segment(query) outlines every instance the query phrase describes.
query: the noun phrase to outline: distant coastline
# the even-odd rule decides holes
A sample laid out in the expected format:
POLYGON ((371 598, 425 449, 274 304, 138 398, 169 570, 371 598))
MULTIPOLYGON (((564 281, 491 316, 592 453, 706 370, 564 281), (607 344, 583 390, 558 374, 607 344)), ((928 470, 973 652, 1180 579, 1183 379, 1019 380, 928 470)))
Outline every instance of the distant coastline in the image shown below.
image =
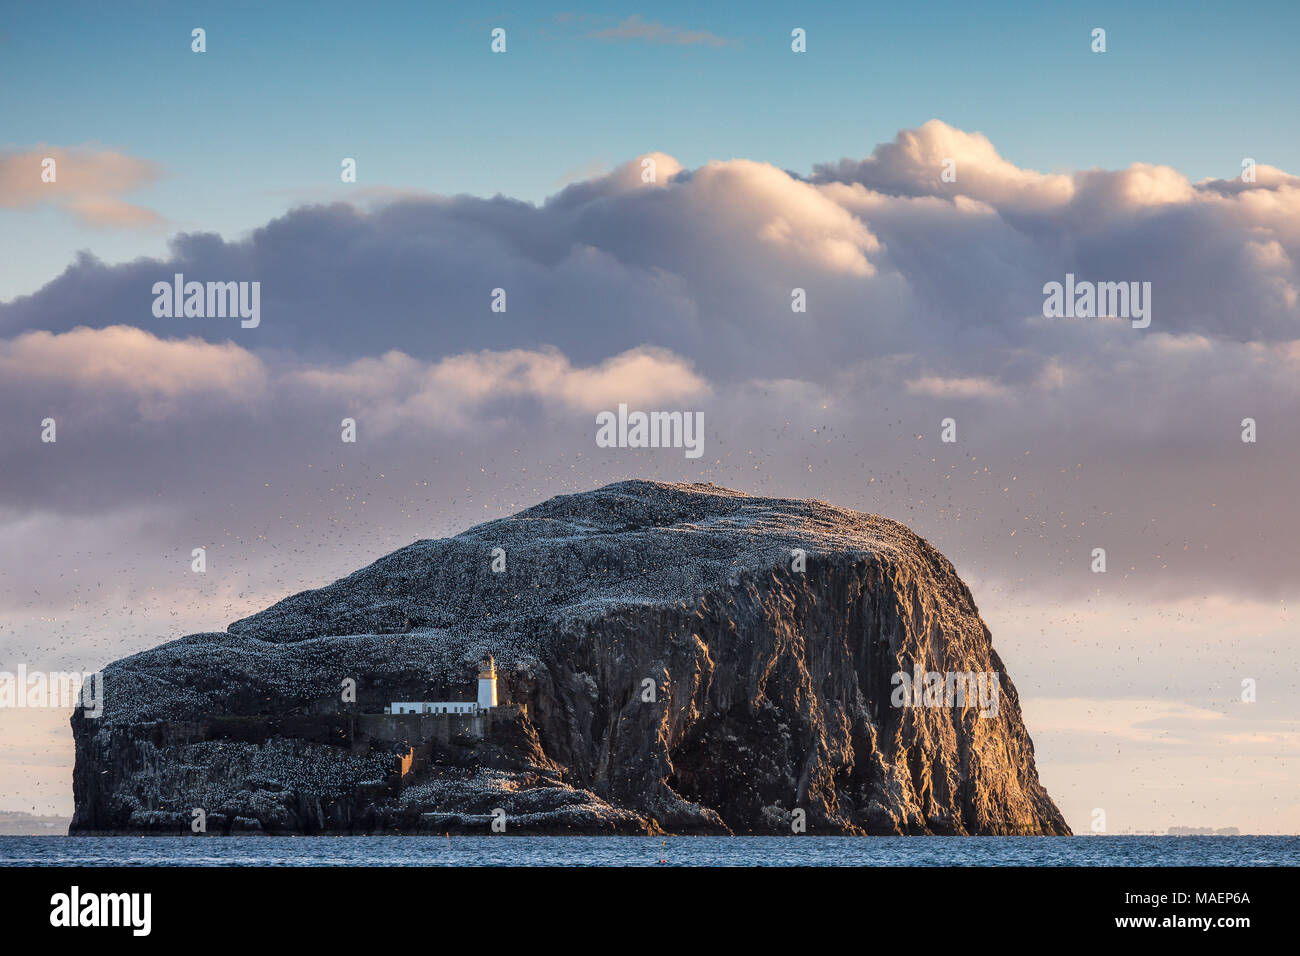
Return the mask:
POLYGON ((39 815, 18 811, 0 811, 0 835, 13 836, 66 835, 71 821, 71 816, 49 815, 39 815))

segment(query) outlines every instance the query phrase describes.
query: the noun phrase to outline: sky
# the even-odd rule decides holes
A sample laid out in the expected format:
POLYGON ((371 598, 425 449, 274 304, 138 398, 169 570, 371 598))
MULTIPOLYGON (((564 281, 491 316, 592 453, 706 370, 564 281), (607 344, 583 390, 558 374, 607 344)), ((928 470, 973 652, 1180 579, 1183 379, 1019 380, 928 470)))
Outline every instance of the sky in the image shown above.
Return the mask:
MULTIPOLYGON (((1300 514, 1295 505, 1300 400, 1300 191, 1293 5, 1109 5, 713 6, 488 7, 125 3, 57 18, 23 6, 0 11, 0 656, 0 667, 89 669, 189 632, 219 628, 294 591, 323 584, 417 538, 447 535, 553 496, 629 477, 710 481, 754 493, 815 497, 905 521, 941 548, 969 584, 1022 698, 1042 780, 1078 833, 1104 809, 1110 832, 1197 825, 1298 833, 1296 597, 1300 594, 1300 514), (596 447, 593 415, 619 405, 704 411, 706 453, 596 447), (196 279, 261 281, 261 322, 156 316, 150 287, 179 272, 196 279), (1043 316, 1044 285, 1066 279, 1150 282, 1151 322, 1043 316), (208 547, 209 573, 188 574, 191 548, 208 547), (358 420, 358 445, 338 441, 345 416, 358 420), (58 443, 39 443, 44 417, 58 420, 58 443), (192 28, 206 29, 207 52, 191 52, 192 28), (791 51, 793 28, 807 30, 807 53, 791 51), (506 53, 490 51, 493 28, 506 29, 506 53), (45 157, 57 160, 57 182, 39 179, 45 157), (356 183, 340 181, 344 158, 357 160, 356 183), (490 311, 494 288, 508 291, 507 311, 490 311), (808 311, 791 312, 792 289, 804 289, 808 311), (1093 572, 1094 548, 1107 549, 1108 571, 1093 572), (1106 52, 1091 51, 1095 27, 1106 29, 1106 52), (1243 419, 1257 422, 1257 441, 1242 442, 1243 419)), ((63 713, 0 710, 0 809, 69 813, 71 741, 63 713)))
POLYGON ((1134 161, 1172 164, 1193 180, 1236 175, 1242 154, 1277 165, 1300 147, 1291 45, 1300 10, 1286 2, 1252 4, 1249 15, 1228 3, 957 4, 657 4, 652 12, 623 4, 550 12, 532 3, 493 6, 416 3, 357 4, 126 3, 75 3, 76 16, 54 17, 38 5, 8 3, 0 14, 0 134, 8 147, 97 143, 146 158, 159 168, 129 196, 160 217, 153 226, 88 236, 80 223, 46 207, 27 208, 9 229, 0 271, 0 299, 36 290, 83 248, 110 262, 163 253, 175 231, 202 229, 235 237, 260 225, 296 200, 347 198, 337 170, 342 156, 358 159, 358 186, 507 196, 538 203, 568 180, 657 149, 693 168, 713 159, 753 158, 804 174, 816 163, 854 157, 931 117, 988 135, 1018 165, 1043 171, 1123 167, 1134 161), (507 29, 507 54, 486 57, 494 26, 507 29), (207 30, 208 53, 192 54, 188 37, 195 25, 207 30), (807 30, 808 54, 790 56, 790 30, 807 30), (1090 52, 1092 28, 1108 30, 1105 56, 1090 52), (659 36, 651 41, 601 37, 610 32, 659 36))

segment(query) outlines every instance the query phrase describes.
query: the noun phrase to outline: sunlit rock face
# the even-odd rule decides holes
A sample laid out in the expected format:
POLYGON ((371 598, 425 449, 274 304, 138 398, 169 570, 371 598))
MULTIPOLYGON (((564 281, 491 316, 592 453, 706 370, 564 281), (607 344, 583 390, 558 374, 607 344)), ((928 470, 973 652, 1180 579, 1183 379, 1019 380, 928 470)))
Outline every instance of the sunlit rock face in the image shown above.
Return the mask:
POLYGON ((107 667, 103 718, 72 717, 76 748, 74 831, 191 832, 198 807, 210 832, 491 832, 493 818, 509 833, 711 832, 841 834, 1068 834, 1067 824, 1039 782, 1017 695, 967 589, 945 557, 900 523, 812 501, 753 497, 709 485, 630 481, 559 498, 444 540, 418 541, 327 587, 293 596, 220 632, 189 636, 107 667), (479 664, 494 655, 501 703, 477 730, 449 724, 439 733, 378 734, 366 718, 394 700, 472 700, 479 664), (904 696, 898 673, 978 675, 996 697, 904 696), (356 703, 342 701, 341 685, 356 680, 356 703))

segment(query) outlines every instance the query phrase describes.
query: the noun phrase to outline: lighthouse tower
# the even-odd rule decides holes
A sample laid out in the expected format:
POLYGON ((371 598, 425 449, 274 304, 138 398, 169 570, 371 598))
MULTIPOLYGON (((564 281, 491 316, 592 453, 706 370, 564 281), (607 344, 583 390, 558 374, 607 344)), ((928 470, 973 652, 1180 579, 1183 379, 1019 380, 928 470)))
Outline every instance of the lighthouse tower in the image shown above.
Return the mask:
POLYGON ((478 697, 477 702, 480 710, 491 708, 497 706, 497 675, 495 669, 493 657, 491 655, 483 664, 483 669, 478 676, 478 697))

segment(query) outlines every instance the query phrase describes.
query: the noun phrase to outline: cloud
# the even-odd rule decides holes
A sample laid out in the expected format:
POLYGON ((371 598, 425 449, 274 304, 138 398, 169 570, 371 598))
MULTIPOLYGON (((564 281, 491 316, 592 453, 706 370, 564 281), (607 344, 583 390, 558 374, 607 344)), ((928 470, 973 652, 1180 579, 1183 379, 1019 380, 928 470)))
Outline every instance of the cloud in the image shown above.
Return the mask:
POLYGON ((1267 190, 1274 191, 1283 187, 1300 187, 1300 177, 1288 174, 1282 170, 1266 164, 1259 164, 1254 168, 1255 176, 1253 181, 1243 181, 1240 176, 1230 180, 1216 179, 1206 179, 1196 184, 1197 190, 1210 191, 1225 195, 1231 195, 1250 190, 1267 190))
POLYGON ((0 380, 15 399, 48 390, 83 394, 104 406, 122 398, 150 419, 183 414, 179 399, 192 398, 236 404, 288 401, 294 392, 364 403, 390 430, 405 423, 428 427, 465 427, 473 424, 474 411, 504 400, 522 398, 571 410, 591 412, 627 403, 634 406, 671 406, 707 395, 711 388, 687 361, 665 350, 645 347, 626 351, 590 367, 576 367, 556 349, 487 351, 450 356, 430 363, 396 351, 339 365, 299 367, 292 362, 271 367, 236 343, 209 344, 198 338, 163 339, 131 326, 113 326, 102 329, 81 327, 65 333, 29 332, 0 342, 0 380))
POLYGON ((368 205, 299 206, 237 241, 196 233, 177 235, 167 256, 108 266, 86 253, 36 293, 0 305, 1 511, 111 511, 155 501, 161 487, 209 533, 267 537, 315 555, 340 546, 334 534, 391 548, 426 533, 431 512, 444 533, 551 495, 630 475, 714 481, 748 490, 818 497, 899 518, 928 536, 973 578, 1057 600, 1100 592, 1146 601, 1229 592, 1277 600, 1300 594, 1300 523, 1291 478, 1300 468, 1300 295, 1300 183, 1265 166, 1250 189, 1215 181, 1192 184, 1168 165, 1045 173, 1017 168, 983 136, 931 121, 858 159, 820 167, 807 179, 755 160, 728 159, 692 168, 654 151, 564 188, 540 206, 509 199, 397 194, 368 205), (592 411, 629 405, 703 410, 708 438, 703 459, 595 447, 592 411), (1141 331, 1122 321, 1044 319, 1042 286, 1070 273, 1083 280, 1152 282, 1152 326, 1141 331), (195 281, 261 281, 262 323, 153 317, 151 285, 178 272, 195 281), (59 416, 59 447, 40 448, 38 422, 59 416), (359 445, 339 443, 341 418, 357 418, 359 445), (1111 556, 1106 576, 1089 570, 1094 547, 1111 556), (1259 442, 1241 442, 1242 419, 1257 421, 1259 442), (955 419, 957 442, 940 442, 940 421, 955 419), (506 291, 507 311, 492 312, 492 289, 506 291), (956 159, 956 182, 941 178, 943 159, 956 159), (807 311, 793 311, 793 290, 804 289, 807 311))
POLYGON ((866 288, 854 284, 872 274, 880 245, 867 223, 819 189, 766 164, 743 161, 714 163, 688 173, 669 155, 650 153, 657 166, 654 182, 644 182, 639 158, 601 178, 569 187, 540 207, 502 198, 409 198, 366 211, 345 204, 300 207, 235 242, 211 234, 180 234, 166 260, 141 260, 109 268, 87 254, 39 292, 0 306, 0 334, 35 328, 61 332, 93 321, 86 310, 168 337, 192 334, 217 342, 231 335, 229 323, 154 318, 149 288, 179 272, 194 281, 261 281, 263 320, 255 336, 237 340, 257 348, 290 349, 332 359, 397 350, 422 358, 502 347, 556 346, 575 362, 588 364, 645 344, 699 357, 704 373, 721 359, 776 373, 803 355, 808 369, 821 360, 824 343, 811 340, 789 317, 792 288, 807 287, 815 299, 809 314, 828 337, 855 337, 858 318, 841 311, 835 301, 853 299, 868 308, 899 293, 892 281, 866 288), (503 319, 490 311, 491 289, 505 288, 510 302, 503 319))
POLYGON ((106 397, 111 394, 127 396, 151 416, 161 415, 182 395, 206 395, 240 402, 256 398, 265 386, 267 375, 261 360, 232 343, 211 344, 197 338, 165 341, 137 328, 119 325, 98 329, 80 327, 66 333, 28 332, 0 344, 0 376, 9 388, 29 392, 50 389, 65 391, 71 389, 106 397))
POLYGON ((996 398, 1007 394, 1006 388, 999 383, 990 379, 978 377, 950 378, 930 375, 910 380, 905 384, 909 392, 940 398, 996 398))
POLYGON ((616 26, 597 30, 585 34, 585 38, 605 40, 636 40, 659 44, 684 45, 703 45, 715 47, 725 46, 734 42, 707 31, 683 29, 664 25, 658 22, 644 20, 640 15, 631 15, 616 26))
POLYGON ((589 412, 615 408, 622 402, 635 407, 672 408, 709 394, 709 385, 682 359, 661 349, 639 348, 614 356, 595 366, 577 369, 558 350, 482 352, 451 356, 430 364, 395 351, 374 359, 361 359, 338 368, 310 369, 292 374, 291 380, 338 399, 363 401, 381 435, 410 425, 456 429, 483 427, 485 410, 504 401, 523 398, 567 409, 589 412))
POLYGON ((984 134, 957 129, 934 118, 917 129, 901 131, 892 143, 879 145, 870 156, 860 161, 844 159, 834 164, 820 164, 814 168, 813 182, 859 183, 875 191, 900 196, 961 195, 993 203, 1005 203, 1017 206, 1039 207, 1070 202, 1075 188, 1069 175, 1050 175, 1020 168, 1001 157, 984 134))
POLYGON ((124 201, 120 195, 145 187, 158 179, 161 171, 154 163, 113 150, 88 145, 70 148, 40 146, 24 151, 0 150, 0 209, 25 209, 44 204, 50 204, 66 209, 85 225, 104 228, 137 228, 161 225, 164 221, 155 211, 124 201))

